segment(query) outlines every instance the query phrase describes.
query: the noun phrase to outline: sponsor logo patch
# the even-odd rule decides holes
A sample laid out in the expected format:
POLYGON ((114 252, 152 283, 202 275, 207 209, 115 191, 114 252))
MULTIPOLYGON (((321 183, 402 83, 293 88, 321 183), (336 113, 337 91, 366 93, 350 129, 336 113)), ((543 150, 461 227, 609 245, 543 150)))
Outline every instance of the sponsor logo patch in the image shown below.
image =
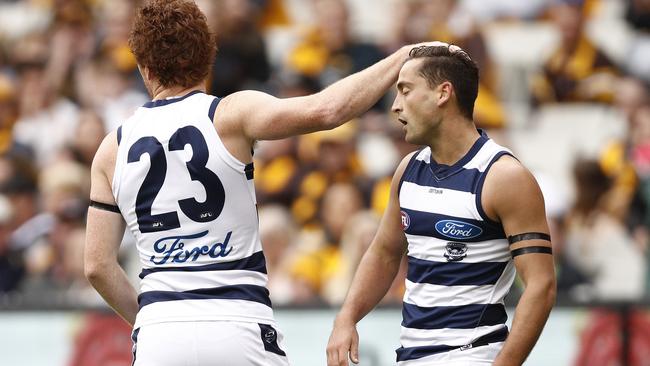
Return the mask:
POLYGON ((453 239, 471 239, 477 237, 482 234, 483 230, 479 227, 475 225, 465 222, 457 220, 442 220, 435 223, 435 228, 437 232, 446 237, 453 239))

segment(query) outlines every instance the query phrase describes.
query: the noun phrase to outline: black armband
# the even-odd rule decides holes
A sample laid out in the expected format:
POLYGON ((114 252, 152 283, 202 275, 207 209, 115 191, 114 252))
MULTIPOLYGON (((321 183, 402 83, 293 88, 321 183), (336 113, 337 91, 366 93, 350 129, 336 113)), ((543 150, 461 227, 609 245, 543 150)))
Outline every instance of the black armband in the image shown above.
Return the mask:
POLYGON ((528 247, 524 247, 516 249, 511 251, 511 254, 513 258, 520 255, 537 253, 546 254, 551 254, 552 256, 552 249, 551 247, 539 246, 532 246, 528 247))
POLYGON ((102 210, 111 212, 120 213, 121 215, 121 211, 120 211, 118 206, 103 203, 91 200, 90 201, 90 205, 88 206, 93 207, 102 210))
POLYGON ((551 241, 551 239, 550 235, 544 233, 536 232, 527 232, 529 233, 524 233, 510 236, 508 237, 508 241, 510 245, 520 241, 531 240, 539 239, 540 240, 551 241))

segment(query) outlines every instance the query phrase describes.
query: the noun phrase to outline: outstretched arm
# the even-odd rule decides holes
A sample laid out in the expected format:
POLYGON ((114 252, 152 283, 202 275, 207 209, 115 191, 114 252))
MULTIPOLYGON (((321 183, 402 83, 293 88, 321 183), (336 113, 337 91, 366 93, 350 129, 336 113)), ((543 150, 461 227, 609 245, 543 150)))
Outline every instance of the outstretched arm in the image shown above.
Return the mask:
MULTIPOLYGON (((539 235, 533 234, 532 238, 518 237, 523 240, 514 239, 510 247, 516 269, 525 286, 525 290, 516 308, 511 331, 494 364, 499 366, 522 365, 534 346, 544 326, 555 301, 556 285, 553 258, 550 254, 551 242, 539 235)), ((511 157, 502 157, 489 171, 484 187, 483 195, 488 201, 484 201, 486 209, 493 212, 501 222, 507 236, 513 236, 526 233, 549 233, 542 194, 533 176, 517 161, 511 157), (501 188, 510 187, 506 190, 501 188)))
MULTIPOLYGON (((133 326, 138 309, 137 296, 136 291, 129 281, 127 276, 118 263, 118 251, 124 234, 125 224, 120 213, 90 207, 88 211, 86 231, 86 241, 84 253, 84 270, 87 278, 91 284, 114 310, 126 321, 133 326)), ((114 156, 117 145, 115 133, 111 133, 103 141, 93 161, 91 169, 91 189, 90 200, 112 206, 116 205, 113 197, 109 180, 106 171, 114 165, 114 156)))
POLYGON ((252 91, 237 92, 223 99, 217 110, 217 116, 228 116, 222 118, 235 118, 226 122, 238 131, 242 131, 245 137, 251 141, 280 139, 299 134, 334 128, 366 111, 381 98, 396 81, 402 65, 407 59, 412 46, 404 46, 394 53, 366 69, 340 80, 318 93, 306 96, 282 99, 260 92, 252 91))
POLYGON ((399 182, 412 155, 410 153, 400 164, 392 180, 389 201, 378 230, 370 246, 362 259, 355 275, 350 289, 341 310, 337 316, 334 325, 327 347, 327 354, 328 366, 348 366, 347 355, 354 363, 358 363, 358 334, 356 330, 356 324, 377 305, 389 289, 400 266, 401 259, 406 250, 407 243, 401 224, 399 202, 397 197, 399 182))

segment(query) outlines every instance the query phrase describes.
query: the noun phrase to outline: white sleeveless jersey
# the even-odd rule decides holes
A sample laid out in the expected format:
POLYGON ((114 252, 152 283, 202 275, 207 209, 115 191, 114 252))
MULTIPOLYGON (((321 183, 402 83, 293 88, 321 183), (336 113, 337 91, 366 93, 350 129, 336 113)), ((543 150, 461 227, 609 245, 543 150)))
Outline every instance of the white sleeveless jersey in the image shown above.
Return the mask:
POLYGON ((403 227, 408 243, 408 269, 403 306, 403 318, 400 342, 401 346, 397 351, 397 365, 447 364, 451 361, 470 359, 485 362, 494 359, 507 335, 506 316, 503 300, 512 285, 515 273, 507 239, 501 225, 489 219, 482 209, 481 194, 485 177, 492 163, 505 154, 511 155, 510 151, 496 144, 481 132, 481 136, 466 155, 452 166, 437 164, 431 157, 430 147, 415 153, 404 172, 398 191, 403 227))
POLYGON ((135 237, 142 267, 138 313, 135 326, 172 321, 229 320, 274 323, 270 300, 268 295, 266 267, 259 237, 252 164, 246 165, 227 152, 212 123, 219 99, 196 91, 183 97, 146 103, 118 129, 118 151, 112 188, 115 199, 129 229, 135 237))

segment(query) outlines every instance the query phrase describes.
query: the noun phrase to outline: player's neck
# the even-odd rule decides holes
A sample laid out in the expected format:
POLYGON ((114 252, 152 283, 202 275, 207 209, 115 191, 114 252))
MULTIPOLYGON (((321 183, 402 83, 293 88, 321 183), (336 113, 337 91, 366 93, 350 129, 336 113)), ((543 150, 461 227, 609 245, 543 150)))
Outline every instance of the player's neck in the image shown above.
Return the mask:
POLYGON ((166 87, 160 86, 152 91, 153 96, 152 100, 161 100, 170 98, 179 97, 183 96, 193 91, 197 90, 205 92, 205 86, 202 84, 189 87, 178 86, 172 87, 166 87))
POLYGON ((433 159, 439 164, 452 165, 461 159, 470 149, 480 136, 474 124, 464 119, 452 120, 445 121, 441 124, 439 133, 429 146, 430 146, 433 159))

